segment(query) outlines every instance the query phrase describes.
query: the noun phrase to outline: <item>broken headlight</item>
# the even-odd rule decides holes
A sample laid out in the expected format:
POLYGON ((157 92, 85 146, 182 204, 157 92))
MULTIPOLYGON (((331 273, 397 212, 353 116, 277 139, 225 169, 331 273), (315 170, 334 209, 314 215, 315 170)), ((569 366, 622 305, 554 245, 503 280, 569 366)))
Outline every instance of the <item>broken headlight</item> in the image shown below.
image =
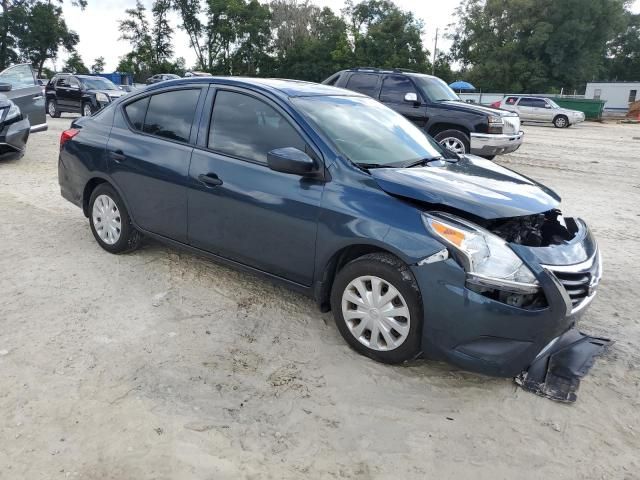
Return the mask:
POLYGON ((3 120, 5 122, 10 122, 17 119, 21 116, 21 112, 19 108, 13 101, 9 100, 9 106, 3 120))
POLYGON ((532 272, 513 251, 504 240, 492 233, 457 217, 442 214, 438 215, 424 214, 424 223, 433 234, 455 252, 457 257, 467 273, 467 282, 481 288, 491 288, 521 294, 532 294, 538 292, 539 284, 532 272))

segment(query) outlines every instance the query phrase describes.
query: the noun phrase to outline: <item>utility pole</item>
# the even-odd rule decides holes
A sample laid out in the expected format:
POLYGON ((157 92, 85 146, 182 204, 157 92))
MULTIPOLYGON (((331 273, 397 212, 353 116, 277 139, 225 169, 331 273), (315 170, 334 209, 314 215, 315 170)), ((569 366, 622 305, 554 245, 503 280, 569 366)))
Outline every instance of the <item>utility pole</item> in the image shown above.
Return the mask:
POLYGON ((435 67, 437 50, 438 32, 438 28, 436 28, 436 30, 434 42, 434 50, 433 54, 432 71, 432 75, 436 74, 435 73, 435 67))

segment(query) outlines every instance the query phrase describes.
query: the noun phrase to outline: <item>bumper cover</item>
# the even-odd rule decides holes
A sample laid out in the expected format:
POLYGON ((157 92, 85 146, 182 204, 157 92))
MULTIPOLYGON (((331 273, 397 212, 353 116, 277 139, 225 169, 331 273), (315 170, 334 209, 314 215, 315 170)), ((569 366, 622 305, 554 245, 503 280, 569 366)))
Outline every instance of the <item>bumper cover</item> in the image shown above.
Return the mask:
POLYGON ((30 132, 30 124, 28 119, 23 119, 23 120, 3 126, 0 135, 0 159, 3 160, 14 159, 22 157, 25 151, 30 132))
POLYGON ((497 155, 510 153, 517 150, 523 142, 524 132, 521 131, 516 134, 492 134, 470 133, 470 145, 471 153, 476 155, 483 156, 497 155))
POLYGON ((529 267, 537 278, 546 298, 547 306, 543 308, 528 309, 506 304, 466 288, 467 274, 452 258, 432 263, 419 263, 411 267, 422 294, 424 317, 422 348, 425 357, 443 360, 463 368, 493 376, 514 377, 527 370, 549 343, 572 329, 593 298, 601 272, 597 247, 586 225, 578 220, 579 230, 568 244, 560 246, 531 248, 512 244, 512 249, 529 267), (593 281, 577 294, 572 292, 574 278, 563 281, 557 272, 568 265, 580 266, 580 275, 588 275, 593 281))
POLYGON ((576 402, 576 392, 579 386, 580 378, 586 375, 595 361, 595 357, 604 353, 613 342, 608 339, 589 336, 575 329, 571 330, 553 340, 534 360, 530 367, 515 378, 515 382, 524 389, 533 393, 558 401, 567 403, 576 402))

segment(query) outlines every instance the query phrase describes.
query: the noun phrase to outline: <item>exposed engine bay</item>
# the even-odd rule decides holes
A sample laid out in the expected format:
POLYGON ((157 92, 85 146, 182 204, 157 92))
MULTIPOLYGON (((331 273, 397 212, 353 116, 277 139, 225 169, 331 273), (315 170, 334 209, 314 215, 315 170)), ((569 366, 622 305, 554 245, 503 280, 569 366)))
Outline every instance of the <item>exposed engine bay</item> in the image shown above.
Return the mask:
POLYGON ((508 242, 533 247, 544 247, 552 245, 560 245, 573 239, 578 229, 575 221, 571 218, 564 218, 558 208, 534 215, 493 220, 484 227, 508 242))

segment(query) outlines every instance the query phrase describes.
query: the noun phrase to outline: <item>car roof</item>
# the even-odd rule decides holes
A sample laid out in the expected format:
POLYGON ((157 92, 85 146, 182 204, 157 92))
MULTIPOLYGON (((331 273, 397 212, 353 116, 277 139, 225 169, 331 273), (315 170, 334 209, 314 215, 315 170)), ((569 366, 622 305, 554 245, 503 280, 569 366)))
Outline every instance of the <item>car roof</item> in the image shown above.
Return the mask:
POLYGON ((404 75, 414 77, 439 78, 435 76, 424 73, 418 72, 412 70, 399 68, 388 69, 373 67, 356 67, 341 71, 340 73, 346 72, 355 73, 379 74, 383 74, 387 75, 391 74, 398 75, 404 75))
POLYGON ((169 86, 177 85, 196 84, 217 84, 250 88, 269 92, 279 96, 292 97, 321 96, 329 96, 333 95, 348 96, 367 97, 366 96, 354 91, 316 83, 297 80, 268 78, 238 77, 192 77, 166 81, 158 84, 154 84, 146 88, 146 91, 165 88, 169 86))

